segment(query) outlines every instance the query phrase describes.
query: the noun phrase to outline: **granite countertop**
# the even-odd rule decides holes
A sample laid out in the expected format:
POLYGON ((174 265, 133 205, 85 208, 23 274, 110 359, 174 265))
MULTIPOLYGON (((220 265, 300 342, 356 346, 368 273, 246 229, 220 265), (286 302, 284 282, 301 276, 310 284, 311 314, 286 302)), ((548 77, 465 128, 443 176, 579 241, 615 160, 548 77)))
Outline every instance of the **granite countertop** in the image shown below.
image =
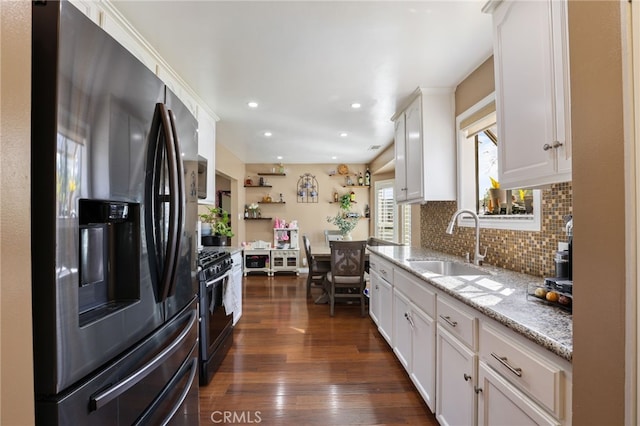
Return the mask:
POLYGON ((527 297, 527 288, 529 284, 543 285, 545 279, 487 265, 478 267, 491 275, 463 276, 445 276, 434 274, 419 266, 412 265, 408 260, 448 260, 464 262, 463 258, 436 251, 422 248, 402 246, 369 246, 370 252, 377 253, 397 266, 426 281, 439 290, 457 299, 570 362, 572 358, 572 314, 558 307, 548 305, 527 297))

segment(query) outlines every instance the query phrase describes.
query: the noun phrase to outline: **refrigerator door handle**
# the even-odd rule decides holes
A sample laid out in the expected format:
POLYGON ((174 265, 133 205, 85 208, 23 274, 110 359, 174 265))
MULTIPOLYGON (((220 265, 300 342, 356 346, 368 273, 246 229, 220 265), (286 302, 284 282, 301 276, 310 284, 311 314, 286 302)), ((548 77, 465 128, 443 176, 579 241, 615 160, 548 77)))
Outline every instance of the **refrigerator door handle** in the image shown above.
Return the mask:
POLYGON ((184 170, 180 145, 175 122, 175 117, 172 111, 168 110, 169 123, 171 127, 172 135, 170 142, 173 146, 171 148, 175 155, 175 174, 177 178, 175 193, 176 197, 172 199, 171 203, 176 203, 175 207, 177 212, 177 219, 173 252, 173 268, 167 290, 167 295, 173 296, 175 293, 176 281, 180 252, 181 243, 183 235, 185 223, 185 205, 186 201, 185 197, 184 174, 184 170))
POLYGON ((90 411, 96 411, 123 394, 128 390, 146 377, 162 364, 177 350, 178 350, 188 337, 197 319, 197 310, 192 310, 188 323, 172 343, 141 368, 118 383, 92 396, 89 402, 90 411))
POLYGON ((158 293, 160 301, 166 300, 170 292, 177 268, 179 232, 181 218, 180 181, 181 177, 178 172, 178 161, 173 129, 171 123, 171 115, 163 103, 157 103, 154 113, 150 135, 146 191, 146 206, 145 214, 147 226, 147 240, 151 255, 150 259, 152 270, 158 277, 159 286, 158 293), (169 194, 165 194, 162 180, 165 161, 167 165, 168 183, 169 194), (161 212, 163 203, 169 203, 169 213, 168 218, 163 218, 161 212), (166 159, 162 154, 166 152, 166 159))

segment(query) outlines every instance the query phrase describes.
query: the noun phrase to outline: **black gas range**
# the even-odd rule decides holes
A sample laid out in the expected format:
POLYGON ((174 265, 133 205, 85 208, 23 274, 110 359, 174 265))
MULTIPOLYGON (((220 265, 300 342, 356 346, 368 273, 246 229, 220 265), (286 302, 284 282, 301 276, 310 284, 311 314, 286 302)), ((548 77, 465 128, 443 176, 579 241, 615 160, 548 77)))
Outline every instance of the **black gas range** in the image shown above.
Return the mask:
POLYGON ((225 295, 233 263, 229 252, 223 249, 215 247, 205 247, 199 254, 198 260, 199 294, 200 303, 199 348, 199 359, 200 365, 199 374, 201 386, 208 384, 233 343, 233 312, 228 312, 224 305, 225 295))
POLYGON ((200 281, 209 281, 222 275, 232 269, 232 261, 230 253, 226 250, 214 247, 204 247, 198 256, 198 277, 200 281))

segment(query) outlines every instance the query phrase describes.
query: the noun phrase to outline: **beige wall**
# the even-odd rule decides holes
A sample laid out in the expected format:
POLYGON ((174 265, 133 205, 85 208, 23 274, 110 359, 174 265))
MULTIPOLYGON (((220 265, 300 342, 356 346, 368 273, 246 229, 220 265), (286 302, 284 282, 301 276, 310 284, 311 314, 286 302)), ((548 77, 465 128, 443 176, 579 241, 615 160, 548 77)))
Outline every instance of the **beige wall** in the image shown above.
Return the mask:
MULTIPOLYGON (((336 170, 337 164, 284 164, 286 176, 263 176, 272 188, 244 188, 246 204, 257 202, 268 194, 277 201, 281 192, 286 204, 261 205, 262 217, 280 218, 288 221, 297 220, 301 235, 305 234, 309 237, 312 244, 324 243, 324 229, 338 229, 326 221, 327 216, 334 216, 339 210, 339 206, 333 202, 333 194, 335 190, 341 195, 351 190, 351 188, 344 188, 345 177, 339 175, 329 176, 329 170, 336 170), (299 203, 296 194, 298 181, 304 173, 309 173, 317 179, 319 192, 318 203, 299 203)), ((273 237, 273 221, 245 221, 246 233, 246 241, 253 241, 257 240, 272 241, 273 237)), ((250 176, 256 184, 259 172, 269 172, 277 165, 271 164, 246 164, 245 179, 250 176)), ((369 189, 364 187, 353 189, 356 195, 356 203, 352 210, 363 214, 365 205, 369 203, 369 189)), ((369 235, 369 219, 362 219, 352 234, 353 239, 366 239, 369 235)), ((365 165, 348 164, 350 171, 365 171, 365 165)))
POLYGON ((0 220, 0 425, 28 425, 34 423, 32 323, 31 318, 30 205, 30 100, 31 2, 0 2, 0 220))
MULTIPOLYGON (((241 241, 246 241, 244 223, 240 218, 243 212, 244 202, 244 190, 243 185, 244 181, 243 177, 245 173, 245 165, 227 149, 218 142, 215 149, 215 163, 216 183, 215 187, 218 188, 218 180, 221 179, 225 181, 225 189, 231 190, 232 196, 232 204, 230 214, 232 218, 232 228, 234 235, 232 242, 232 246, 238 246, 241 241)), ((200 205, 199 212, 203 212, 206 208, 200 205)))
POLYGON ((620 3, 603 1, 569 1, 569 27, 571 78, 573 180, 575 245, 574 254, 575 266, 574 279, 575 283, 574 328, 573 390, 574 394, 573 421, 575 425, 624 425, 625 265, 625 250, 624 154, 621 67, 620 3))
POLYGON ((471 107, 495 90, 495 84, 493 56, 491 56, 475 70, 462 82, 457 86, 455 96, 455 115, 457 116, 471 107))

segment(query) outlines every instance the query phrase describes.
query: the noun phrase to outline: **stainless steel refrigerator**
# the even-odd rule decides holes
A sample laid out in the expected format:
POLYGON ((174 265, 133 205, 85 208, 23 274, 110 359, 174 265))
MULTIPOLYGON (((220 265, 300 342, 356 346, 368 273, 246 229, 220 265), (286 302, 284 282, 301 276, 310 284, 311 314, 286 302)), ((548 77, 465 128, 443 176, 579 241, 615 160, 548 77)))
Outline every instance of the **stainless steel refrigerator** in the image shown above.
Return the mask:
POLYGON ((101 425, 160 424, 198 424, 197 326, 197 263, 195 234, 197 213, 197 120, 149 69, 68 2, 33 2, 31 186, 32 202, 32 292, 36 422, 40 424, 101 425))

